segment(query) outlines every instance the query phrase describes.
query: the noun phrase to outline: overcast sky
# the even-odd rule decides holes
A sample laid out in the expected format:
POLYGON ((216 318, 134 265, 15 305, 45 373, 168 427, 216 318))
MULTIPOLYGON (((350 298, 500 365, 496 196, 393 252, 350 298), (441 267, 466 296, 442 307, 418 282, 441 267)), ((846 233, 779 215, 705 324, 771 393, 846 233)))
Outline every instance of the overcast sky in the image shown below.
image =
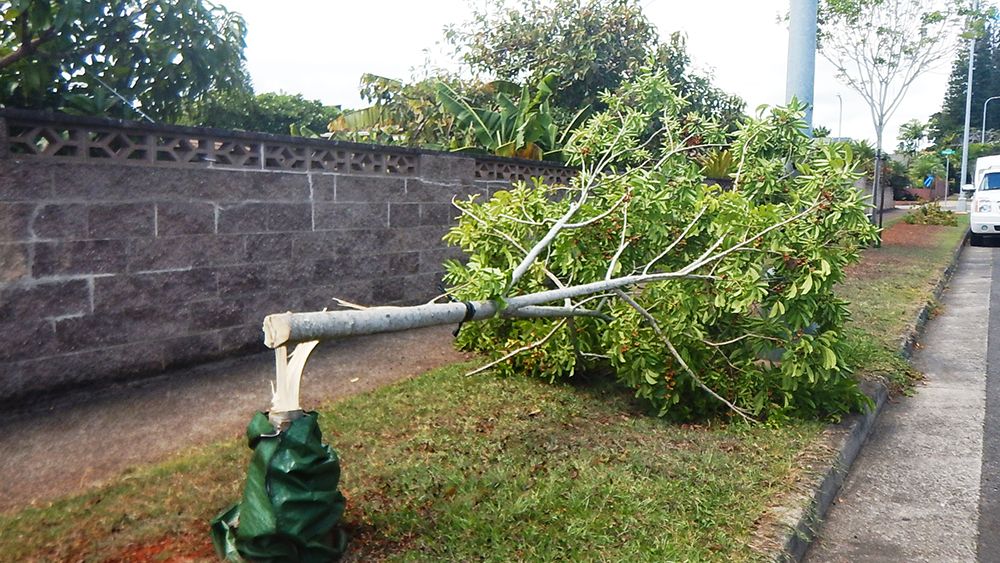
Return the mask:
MULTIPOLYGON (((405 80, 429 57, 440 66, 448 66, 450 54, 443 42, 443 28, 449 24, 460 24, 470 19, 470 6, 482 5, 486 0, 287 0, 279 4, 262 0, 222 0, 227 7, 243 14, 248 26, 247 63, 257 92, 284 91, 348 108, 363 106, 357 92, 360 75, 367 72, 405 80)), ((784 103, 788 30, 777 18, 788 10, 788 0, 641 0, 647 17, 656 25, 662 38, 677 30, 687 33, 689 51, 696 69, 712 76, 716 85, 745 99, 750 113, 759 105, 784 103)), ((817 57, 814 124, 826 126, 837 137, 840 117, 837 93, 843 97, 842 135, 852 138, 875 140, 869 112, 861 98, 837 81, 832 65, 817 57)), ((924 120, 940 108, 950 68, 950 60, 913 83, 908 96, 886 128, 886 149, 894 149, 899 124, 914 118, 924 120)))

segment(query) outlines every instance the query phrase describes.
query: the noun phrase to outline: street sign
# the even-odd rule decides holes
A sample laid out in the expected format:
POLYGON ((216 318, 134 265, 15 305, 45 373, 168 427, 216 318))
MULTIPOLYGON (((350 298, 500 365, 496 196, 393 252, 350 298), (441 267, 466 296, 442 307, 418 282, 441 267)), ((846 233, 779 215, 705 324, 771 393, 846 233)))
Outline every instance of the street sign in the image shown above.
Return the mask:
POLYGON ((930 175, 925 178, 923 184, 926 189, 932 186, 934 179, 934 175, 930 175))

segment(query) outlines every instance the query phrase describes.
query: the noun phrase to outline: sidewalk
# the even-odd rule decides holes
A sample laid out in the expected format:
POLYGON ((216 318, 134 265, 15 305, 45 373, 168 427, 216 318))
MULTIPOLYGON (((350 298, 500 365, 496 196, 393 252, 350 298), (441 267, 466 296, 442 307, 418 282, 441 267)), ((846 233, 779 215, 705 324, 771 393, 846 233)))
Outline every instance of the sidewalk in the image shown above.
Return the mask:
MULTIPOLYGON (((62 397, 50 405, 37 404, 22 413, 6 413, 0 424, 0 472, 3 476, 0 511, 45 501, 96 485, 127 471, 129 467, 159 461, 185 449, 223 439, 241 436, 253 412, 269 408, 274 370, 273 352, 223 361, 172 372, 143 383, 86 394, 62 397)), ((452 347, 451 327, 438 327, 378 335, 320 344, 305 367, 302 388, 302 406, 308 410, 325 402, 365 391, 467 358, 452 347)))
POLYGON ((928 324, 921 348, 914 353, 913 363, 927 378, 913 397, 902 398, 889 405, 875 424, 872 436, 857 458, 840 493, 805 560, 812 563, 867 561, 902 562, 927 561, 976 561, 986 390, 987 359, 993 250, 989 248, 966 248, 950 287, 943 296, 941 313, 928 324))

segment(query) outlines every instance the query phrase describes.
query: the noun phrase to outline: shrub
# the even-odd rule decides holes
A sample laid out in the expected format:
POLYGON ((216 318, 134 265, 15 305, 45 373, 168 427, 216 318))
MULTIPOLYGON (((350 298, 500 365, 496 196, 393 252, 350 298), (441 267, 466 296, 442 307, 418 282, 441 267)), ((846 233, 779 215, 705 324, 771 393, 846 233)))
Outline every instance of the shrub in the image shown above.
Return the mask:
POLYGON ((941 208, 939 203, 934 202, 922 205, 915 210, 907 214, 903 219, 907 224, 957 226, 957 216, 952 212, 941 208))

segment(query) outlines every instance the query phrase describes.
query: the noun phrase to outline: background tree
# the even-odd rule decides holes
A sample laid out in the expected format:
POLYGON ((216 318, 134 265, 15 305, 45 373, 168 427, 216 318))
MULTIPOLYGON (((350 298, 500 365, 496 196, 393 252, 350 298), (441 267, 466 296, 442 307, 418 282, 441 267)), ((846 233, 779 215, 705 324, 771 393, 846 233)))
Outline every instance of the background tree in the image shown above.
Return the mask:
POLYGON ((0 28, 0 104, 28 108, 102 107, 114 115, 136 117, 124 104, 109 103, 105 85, 140 105, 142 112, 156 119, 171 121, 211 92, 219 90, 249 91, 249 80, 244 68, 245 24, 240 16, 206 0, 121 0, 113 2, 90 0, 8 0, 0 2, 3 24, 0 28))
MULTIPOLYGON (((876 159, 881 158, 885 127, 915 80, 951 53, 961 28, 963 11, 958 1, 950 1, 934 7, 921 0, 827 0, 823 5, 820 44, 821 53, 834 65, 841 80, 862 96, 868 106, 876 136, 876 159)), ((881 220, 882 190, 873 190, 879 224, 881 220)), ((875 186, 880 185, 880 166, 875 166, 875 186)))
POLYGON ((876 160, 876 152, 874 146, 867 140, 846 141, 850 147, 854 157, 855 169, 868 184, 874 186, 876 163, 880 165, 880 172, 878 176, 878 180, 883 189, 891 186, 894 190, 894 196, 900 194, 909 184, 906 174, 906 164, 898 163, 890 159, 884 159, 876 160))
POLYGON ((445 110, 453 116, 459 130, 469 132, 474 143, 454 150, 484 150, 499 156, 541 160, 562 160, 562 149, 570 133, 576 127, 585 110, 580 111, 571 123, 561 128, 556 125, 549 101, 555 89, 556 75, 547 76, 531 89, 527 86, 519 88, 514 82, 496 81, 486 84, 483 88, 495 96, 491 104, 485 107, 476 107, 443 81, 438 83, 437 98, 445 110))
POLYGON ((658 44, 654 57, 656 67, 664 70, 679 94, 687 99, 688 103, 680 110, 686 114, 696 113, 715 121, 730 131, 735 131, 742 120, 746 118, 744 111, 745 103, 740 97, 728 93, 712 85, 710 77, 692 72, 690 56, 688 54, 685 35, 680 32, 673 32, 668 41, 658 44))
MULTIPOLYGON (((895 200, 905 200, 909 198, 907 190, 912 184, 908 176, 908 165, 896 159, 891 158, 884 161, 883 170, 884 185, 891 187, 893 191, 893 196, 895 200)), ((922 185, 918 183, 918 187, 922 185)))
POLYGON ((743 116, 744 101, 713 87, 710 78, 691 72, 684 34, 674 33, 662 44, 655 29, 636 0, 531 0, 525 3, 502 2, 499 7, 476 10, 471 21, 461 26, 451 26, 446 31, 446 37, 461 58, 473 71, 521 84, 536 84, 548 74, 557 74, 560 87, 552 99, 553 107, 570 115, 589 105, 595 111, 602 109, 601 94, 605 91, 613 91, 652 58, 668 75, 680 94, 689 98, 692 103, 682 111, 703 113, 733 127, 743 116))
POLYGON ((925 179, 931 176, 938 178, 943 178, 946 171, 942 157, 934 153, 924 153, 912 159, 907 168, 907 175, 910 181, 910 185, 919 188, 924 187, 925 179))
POLYGON ((897 136, 898 144, 897 150, 911 159, 921 148, 921 146, 927 135, 927 125, 917 119, 912 119, 901 125, 897 136))
POLYGON ((852 140, 848 142, 857 161, 858 171, 861 172, 863 177, 869 180, 873 180, 875 165, 875 149, 868 140, 852 140))
MULTIPOLYGON (((968 74, 968 49, 961 49, 952 65, 948 85, 940 111, 932 116, 928 133, 936 146, 942 147, 952 144, 960 144, 964 128, 966 93, 968 74)), ((1000 94, 1000 28, 988 19, 981 33, 977 34, 972 87, 972 113, 971 126, 977 130, 982 127, 981 114, 984 102, 990 97, 1000 94)), ((986 121, 986 130, 1000 130, 1000 107, 993 106, 998 101, 990 105, 986 121)))
POLYGON ((317 132, 326 131, 330 122, 336 119, 342 112, 339 106, 328 106, 317 100, 306 99, 300 94, 275 93, 269 92, 255 95, 241 91, 224 91, 211 94, 183 118, 182 123, 193 125, 288 135, 294 126, 317 132))
POLYGON ((329 132, 332 138, 357 142, 391 144, 447 150, 463 147, 469 144, 472 134, 456 126, 455 116, 444 109, 437 95, 443 83, 473 105, 480 106, 489 102, 491 95, 483 84, 476 80, 464 80, 454 75, 439 71, 427 71, 425 75, 408 83, 394 79, 367 73, 362 76, 360 94, 371 106, 346 112, 329 123, 329 132))
POLYGON ((475 71, 486 73, 500 79, 521 83, 536 84, 549 74, 554 73, 559 77, 561 87, 553 102, 563 108, 577 109, 597 102, 600 92, 614 89, 635 71, 657 44, 657 31, 643 13, 639 4, 633 0, 529 0, 517 3, 503 2, 498 6, 474 9, 472 21, 461 26, 450 26, 446 31, 446 37, 463 61, 475 71))

